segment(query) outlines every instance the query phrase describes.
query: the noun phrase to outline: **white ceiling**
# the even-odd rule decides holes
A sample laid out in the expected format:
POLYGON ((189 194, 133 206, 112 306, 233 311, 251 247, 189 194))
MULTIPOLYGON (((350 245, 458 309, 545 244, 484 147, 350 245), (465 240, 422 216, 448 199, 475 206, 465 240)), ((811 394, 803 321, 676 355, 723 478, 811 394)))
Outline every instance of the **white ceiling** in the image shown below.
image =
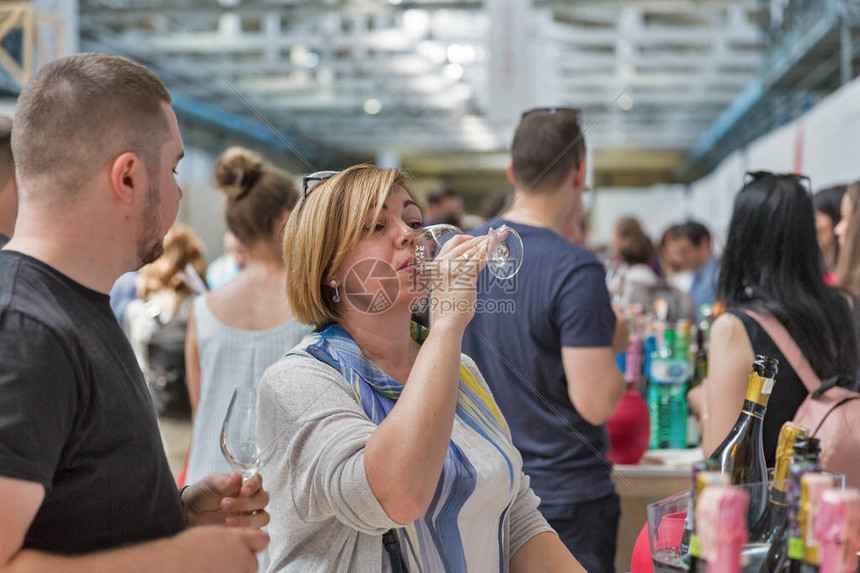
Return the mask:
POLYGON ((601 1, 481 0, 80 0, 82 48, 124 54, 151 65, 175 92, 257 120, 262 117, 284 135, 317 143, 337 154, 370 158, 391 150, 407 158, 444 153, 474 153, 483 158, 507 149, 521 109, 540 104, 582 107, 589 145, 596 150, 687 150, 745 86, 760 73, 761 49, 756 0, 605 0, 601 1))

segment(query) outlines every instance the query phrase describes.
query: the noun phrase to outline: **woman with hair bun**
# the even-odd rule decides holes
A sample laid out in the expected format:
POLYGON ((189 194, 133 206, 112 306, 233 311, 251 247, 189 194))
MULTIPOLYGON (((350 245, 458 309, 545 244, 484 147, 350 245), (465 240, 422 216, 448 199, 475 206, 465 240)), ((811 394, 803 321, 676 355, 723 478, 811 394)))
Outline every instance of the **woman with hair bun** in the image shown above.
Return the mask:
POLYGON ((186 479, 189 484, 210 473, 230 470, 219 449, 219 434, 234 388, 242 386, 255 386, 265 370, 302 339, 311 330, 296 320, 285 295, 285 272, 283 264, 281 238, 285 224, 298 198, 298 190, 290 175, 266 162, 254 152, 234 146, 226 150, 217 161, 214 170, 217 187, 227 196, 226 215, 227 226, 247 251, 247 262, 233 280, 195 300, 186 341, 186 358, 189 388, 193 412, 193 434, 186 479))

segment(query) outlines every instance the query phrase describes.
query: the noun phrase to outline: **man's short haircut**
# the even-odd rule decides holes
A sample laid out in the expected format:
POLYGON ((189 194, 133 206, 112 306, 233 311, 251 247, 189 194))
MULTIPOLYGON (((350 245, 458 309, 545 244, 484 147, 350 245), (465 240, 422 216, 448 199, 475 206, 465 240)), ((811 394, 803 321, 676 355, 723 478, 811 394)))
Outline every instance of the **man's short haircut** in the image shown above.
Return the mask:
POLYGON ((706 226, 696 221, 691 220, 675 227, 672 234, 674 238, 679 238, 683 237, 689 239, 691 243, 697 247, 702 245, 703 241, 711 242, 711 236, 706 226))
POLYGON ((40 180, 72 196, 87 184, 98 171, 121 153, 134 152, 143 159, 150 174, 155 174, 159 168, 161 148, 170 137, 169 125, 161 104, 171 103, 171 96, 161 81, 149 70, 124 58, 104 54, 86 53, 59 59, 44 65, 23 89, 18 99, 12 137, 12 146, 23 196, 29 195, 28 181, 40 180))
POLYGON ((2 192, 15 175, 15 165, 12 153, 11 144, 12 119, 6 116, 0 116, 0 192, 2 192))
POLYGON ((584 161, 586 149, 584 138, 579 122, 572 114, 560 112, 536 111, 526 115, 517 128, 511 149, 513 172, 517 185, 534 192, 551 191, 563 182, 584 161))

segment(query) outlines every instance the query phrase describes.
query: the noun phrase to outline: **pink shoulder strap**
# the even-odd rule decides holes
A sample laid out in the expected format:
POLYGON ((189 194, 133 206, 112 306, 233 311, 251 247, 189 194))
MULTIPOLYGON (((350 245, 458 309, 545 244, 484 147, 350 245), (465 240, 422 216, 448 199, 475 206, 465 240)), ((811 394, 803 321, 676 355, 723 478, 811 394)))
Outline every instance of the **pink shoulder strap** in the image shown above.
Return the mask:
POLYGON ((741 309, 743 313, 749 316, 759 324, 771 338, 785 357, 808 391, 812 393, 822 385, 821 381, 810 365, 808 361, 787 330, 775 317, 768 315, 763 315, 749 309, 741 309))

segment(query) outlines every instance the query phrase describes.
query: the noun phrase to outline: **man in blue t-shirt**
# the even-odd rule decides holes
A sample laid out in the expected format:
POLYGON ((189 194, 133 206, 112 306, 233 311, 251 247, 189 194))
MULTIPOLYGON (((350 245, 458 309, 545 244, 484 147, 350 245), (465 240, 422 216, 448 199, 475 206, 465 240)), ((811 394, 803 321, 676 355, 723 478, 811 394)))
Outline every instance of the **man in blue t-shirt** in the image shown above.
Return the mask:
POLYGON ((463 350, 477 362, 511 428, 514 443, 520 451, 534 490, 541 498, 540 510, 585 569, 592 573, 612 572, 620 504, 610 478, 611 464, 604 458, 609 446, 605 422, 611 416, 624 391, 623 377, 614 362, 613 339, 616 323, 605 282, 604 268, 594 254, 561 236, 573 216, 580 211, 585 173, 585 147, 577 110, 553 109, 527 111, 515 133, 508 176, 515 189, 511 209, 473 233, 480 234, 504 224, 520 233, 524 247, 522 267, 513 280, 501 281, 484 272, 479 283, 477 313, 464 334, 463 350))

